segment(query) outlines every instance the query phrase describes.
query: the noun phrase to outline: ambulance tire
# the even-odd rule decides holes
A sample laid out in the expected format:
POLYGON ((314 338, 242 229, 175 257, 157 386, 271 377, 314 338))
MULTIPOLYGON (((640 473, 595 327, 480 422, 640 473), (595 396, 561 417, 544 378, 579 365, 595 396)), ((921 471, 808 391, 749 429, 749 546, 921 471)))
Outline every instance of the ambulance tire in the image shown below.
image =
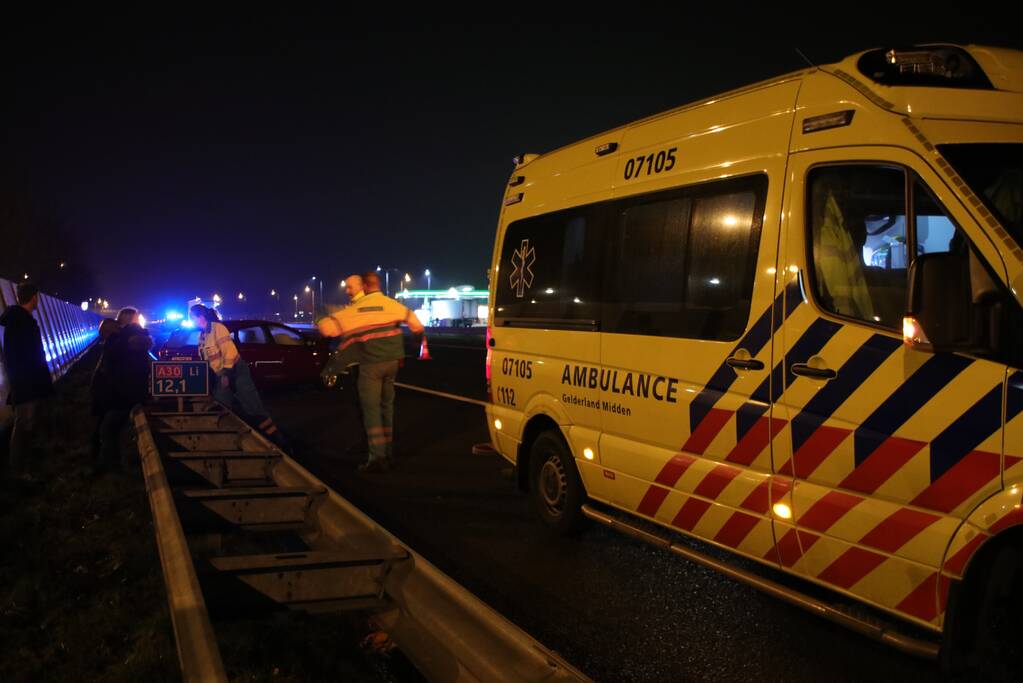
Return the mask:
POLYGON ((535 513, 548 531, 557 536, 567 536, 577 533, 585 526, 587 519, 582 513, 581 508, 586 496, 574 459, 559 432, 551 430, 541 433, 533 443, 530 453, 530 476, 529 487, 531 503, 535 513))
POLYGON ((949 681, 996 680, 1023 680, 1023 641, 1018 630, 1018 620, 1023 607, 1023 538, 1017 533, 1014 538, 1006 538, 983 550, 973 563, 964 581, 950 597, 948 618, 940 655, 943 672, 949 681))

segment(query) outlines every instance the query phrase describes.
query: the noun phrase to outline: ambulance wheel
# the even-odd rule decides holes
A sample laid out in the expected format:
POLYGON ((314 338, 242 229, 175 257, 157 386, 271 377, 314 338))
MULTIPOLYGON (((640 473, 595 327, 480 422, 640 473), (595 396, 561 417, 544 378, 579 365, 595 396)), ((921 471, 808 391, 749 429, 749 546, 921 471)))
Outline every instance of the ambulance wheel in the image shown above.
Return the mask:
POLYGON ((533 443, 530 454, 530 497, 534 511, 546 528, 557 535, 570 535, 582 529, 587 520, 580 510, 586 496, 573 458, 559 433, 552 431, 547 431, 540 434, 533 443))
POLYGON ((955 681, 992 680, 1023 680, 1023 641, 1018 632, 1018 618, 1023 608, 1023 536, 1016 534, 981 550, 981 554, 975 558, 963 582, 951 595, 941 652, 941 664, 947 679, 955 681))

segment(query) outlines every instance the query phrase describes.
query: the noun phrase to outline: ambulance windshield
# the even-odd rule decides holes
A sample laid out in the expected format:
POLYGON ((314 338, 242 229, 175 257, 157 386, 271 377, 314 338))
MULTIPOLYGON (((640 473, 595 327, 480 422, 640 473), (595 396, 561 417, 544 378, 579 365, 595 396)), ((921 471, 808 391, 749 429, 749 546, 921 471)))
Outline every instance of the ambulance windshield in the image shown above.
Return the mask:
POLYGON ((1023 144, 997 143, 999 144, 951 144, 939 146, 940 152, 949 162, 1011 235, 1018 245, 1023 246, 1023 144))

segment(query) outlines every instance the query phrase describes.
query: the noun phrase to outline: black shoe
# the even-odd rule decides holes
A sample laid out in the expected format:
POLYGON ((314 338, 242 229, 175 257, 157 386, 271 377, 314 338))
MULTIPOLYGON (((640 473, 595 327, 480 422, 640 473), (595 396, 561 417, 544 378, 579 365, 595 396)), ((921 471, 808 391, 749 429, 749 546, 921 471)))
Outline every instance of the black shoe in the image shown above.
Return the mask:
POLYGON ((385 460, 374 460, 358 466, 358 471, 368 473, 381 473, 389 471, 391 468, 390 464, 385 460))

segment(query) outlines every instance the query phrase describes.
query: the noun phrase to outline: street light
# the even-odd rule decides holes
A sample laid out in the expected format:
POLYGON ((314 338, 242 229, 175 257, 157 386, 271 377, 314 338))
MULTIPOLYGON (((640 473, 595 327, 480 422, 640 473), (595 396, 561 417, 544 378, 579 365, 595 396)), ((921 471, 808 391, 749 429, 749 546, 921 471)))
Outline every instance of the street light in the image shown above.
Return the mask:
POLYGON ((298 296, 297 294, 293 296, 293 297, 295 304, 295 319, 299 318, 298 317, 298 296))
POLYGON ((275 289, 271 289, 270 296, 274 298, 275 302, 275 308, 274 315, 280 316, 279 307, 279 294, 275 289))
POLYGON ((243 301, 244 299, 244 294, 241 292, 239 292, 237 296, 237 297, 239 301, 243 301))
MULTIPOLYGON (((323 305, 323 281, 319 279, 319 290, 321 301, 321 305, 323 305)), ((315 275, 311 277, 311 280, 315 282, 317 281, 317 277, 315 275)))
POLYGON ((385 273, 385 289, 387 296, 390 296, 391 294, 389 287, 389 273, 393 271, 399 274, 399 281, 401 276, 401 270, 393 267, 390 267, 385 269, 378 265, 376 269, 378 273, 382 271, 385 273))
POLYGON ((424 274, 427 279, 427 289, 429 290, 431 287, 431 273, 429 269, 426 269, 424 273, 424 274))
POLYGON ((311 300, 311 311, 315 314, 315 292, 309 285, 305 285, 305 292, 310 294, 311 300))

